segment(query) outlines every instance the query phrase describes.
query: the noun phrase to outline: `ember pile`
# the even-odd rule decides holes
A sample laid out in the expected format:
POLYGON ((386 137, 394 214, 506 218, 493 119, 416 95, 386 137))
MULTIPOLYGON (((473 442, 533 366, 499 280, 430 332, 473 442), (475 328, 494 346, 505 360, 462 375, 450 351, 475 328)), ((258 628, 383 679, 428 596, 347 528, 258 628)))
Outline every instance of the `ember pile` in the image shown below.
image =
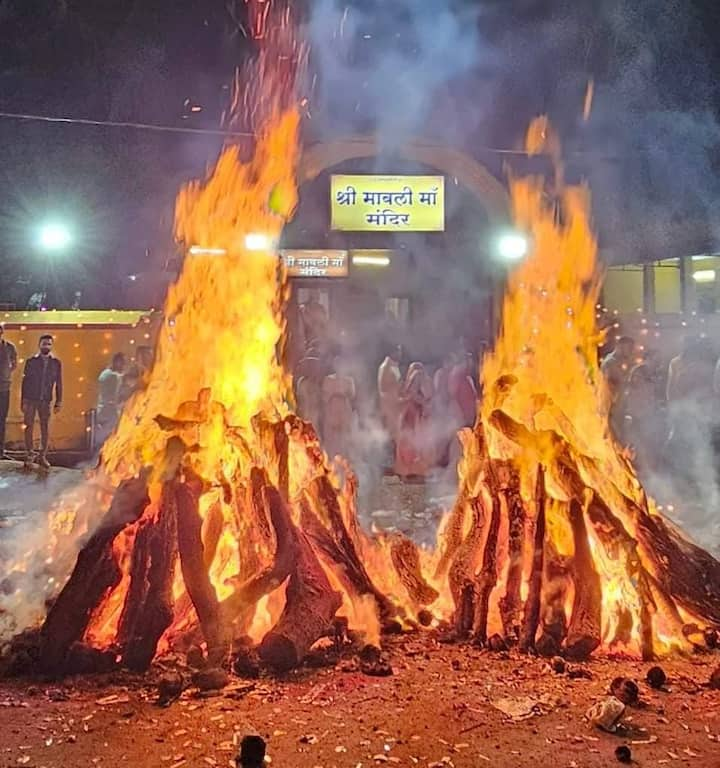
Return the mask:
MULTIPOLYGON (((265 37, 253 88, 236 105, 251 115, 258 134, 249 158, 236 146, 227 147, 206 180, 182 189, 176 207, 176 235, 188 252, 182 274, 169 293, 156 361, 146 388, 130 404, 105 450, 97 481, 115 489, 98 522, 90 520, 91 531, 62 590, 51 602, 32 657, 48 673, 119 665, 144 671, 156 657, 171 651, 198 655, 213 668, 241 662, 252 650, 270 668, 284 671, 300 664, 315 642, 345 626, 378 647, 382 630, 434 625, 478 643, 583 659, 598 648, 647 658, 700 644, 706 630, 720 626, 720 563, 682 537, 647 499, 631 466, 608 434, 606 398, 596 359, 595 305, 598 292, 596 245, 589 226, 587 190, 559 187, 549 200, 540 179, 513 181, 512 197, 517 224, 532 237, 534 251, 510 279, 500 339, 482 372, 486 394, 475 428, 463 432, 458 499, 441 526, 436 549, 425 552, 403 536, 369 536, 359 526, 355 506, 356 481, 349 467, 330 466, 311 427, 289 411, 288 379, 280 364, 285 290, 275 247, 284 224, 295 208, 299 118, 294 85, 304 54, 284 22, 265 37), (266 250, 254 249, 260 232, 268 242, 266 250)), ((528 147, 542 151, 549 127, 541 121, 531 126, 528 147)))

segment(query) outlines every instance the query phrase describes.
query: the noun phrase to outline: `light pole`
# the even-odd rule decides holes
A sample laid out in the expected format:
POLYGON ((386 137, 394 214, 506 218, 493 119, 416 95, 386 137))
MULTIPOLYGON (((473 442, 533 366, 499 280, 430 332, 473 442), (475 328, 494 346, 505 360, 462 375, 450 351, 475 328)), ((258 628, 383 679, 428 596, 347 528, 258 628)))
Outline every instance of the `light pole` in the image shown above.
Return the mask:
POLYGON ((64 224, 57 222, 46 222, 40 227, 38 241, 42 250, 48 253, 65 251, 72 239, 70 231, 64 224))
POLYGON ((72 235, 70 229, 62 222, 52 220, 43 223, 38 229, 37 238, 37 243, 41 252, 45 254, 45 274, 43 284, 43 289, 42 304, 44 305, 47 298, 47 294, 51 261, 52 257, 64 253, 72 242, 72 235))
POLYGON ((529 242, 527 237, 522 233, 513 231, 509 231, 502 234, 497 238, 496 245, 496 250, 499 257, 504 261, 509 262, 521 260, 526 256, 529 250, 529 242))

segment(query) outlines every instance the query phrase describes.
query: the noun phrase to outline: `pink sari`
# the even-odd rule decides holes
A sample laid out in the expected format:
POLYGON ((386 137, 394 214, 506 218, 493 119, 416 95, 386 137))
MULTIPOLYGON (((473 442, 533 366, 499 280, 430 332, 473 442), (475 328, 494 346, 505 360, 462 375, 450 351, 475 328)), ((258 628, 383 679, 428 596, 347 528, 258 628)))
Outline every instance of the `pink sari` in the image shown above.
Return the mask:
POLYGON ((436 452, 432 434, 431 403, 433 394, 432 382, 426 374, 421 363, 413 363, 408 370, 405 384, 401 393, 402 408, 400 413, 396 446, 395 472, 402 477, 427 475, 435 466, 436 452))

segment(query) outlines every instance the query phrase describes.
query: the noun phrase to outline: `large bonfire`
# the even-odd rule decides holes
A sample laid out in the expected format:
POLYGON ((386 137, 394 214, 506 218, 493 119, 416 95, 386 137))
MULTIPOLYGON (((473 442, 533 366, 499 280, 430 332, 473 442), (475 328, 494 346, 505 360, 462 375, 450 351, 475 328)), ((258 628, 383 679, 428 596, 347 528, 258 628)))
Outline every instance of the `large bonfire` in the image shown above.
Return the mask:
MULTIPOLYGON (((228 145, 207 178, 180 191, 176 208, 176 235, 188 252, 181 275, 168 294, 155 362, 145 389, 132 400, 104 451, 91 502, 80 509, 57 508, 53 529, 65 538, 87 532, 71 573, 51 602, 31 655, 42 670, 56 674, 101 662, 142 671, 160 654, 201 649, 209 664, 223 666, 255 649, 266 666, 281 670, 297 666, 316 642, 344 625, 377 646, 383 628, 444 625, 447 631, 482 644, 496 634, 522 649, 585 658, 598 648, 646 657, 690 648, 705 629, 720 626, 720 563, 682 537, 647 499, 630 464, 609 435, 605 394, 596 359, 598 272, 585 188, 563 188, 550 199, 536 178, 510 183, 515 221, 532 239, 532 253, 510 278, 499 339, 482 372, 486 393, 474 429, 463 431, 457 502, 441 524, 436 549, 427 552, 400 535, 369 536, 359 527, 355 506, 355 481, 350 468, 329 465, 312 426, 294 416, 288 406, 289 379, 280 364, 285 286, 275 250, 283 225, 295 208, 299 116, 295 101, 295 76, 303 56, 285 23, 264 44, 253 89, 237 103, 253 113, 257 135, 250 157, 228 145), (256 248, 259 232, 268 240, 265 250, 256 248)), ((529 149, 542 149, 547 125, 540 121, 531 127, 529 149)))

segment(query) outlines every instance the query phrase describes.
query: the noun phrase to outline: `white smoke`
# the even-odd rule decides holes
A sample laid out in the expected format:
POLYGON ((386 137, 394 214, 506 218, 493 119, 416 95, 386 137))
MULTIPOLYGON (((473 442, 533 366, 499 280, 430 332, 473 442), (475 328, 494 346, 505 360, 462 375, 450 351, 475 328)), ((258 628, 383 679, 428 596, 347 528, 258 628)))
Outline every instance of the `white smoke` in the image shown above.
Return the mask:
POLYGON ((80 471, 55 468, 47 476, 24 472, 6 463, 0 477, 0 571, 4 575, 0 581, 0 649, 20 631, 39 625, 46 615, 47 603, 55 597, 69 577, 88 528, 96 524, 101 506, 97 489, 85 481, 80 471))

